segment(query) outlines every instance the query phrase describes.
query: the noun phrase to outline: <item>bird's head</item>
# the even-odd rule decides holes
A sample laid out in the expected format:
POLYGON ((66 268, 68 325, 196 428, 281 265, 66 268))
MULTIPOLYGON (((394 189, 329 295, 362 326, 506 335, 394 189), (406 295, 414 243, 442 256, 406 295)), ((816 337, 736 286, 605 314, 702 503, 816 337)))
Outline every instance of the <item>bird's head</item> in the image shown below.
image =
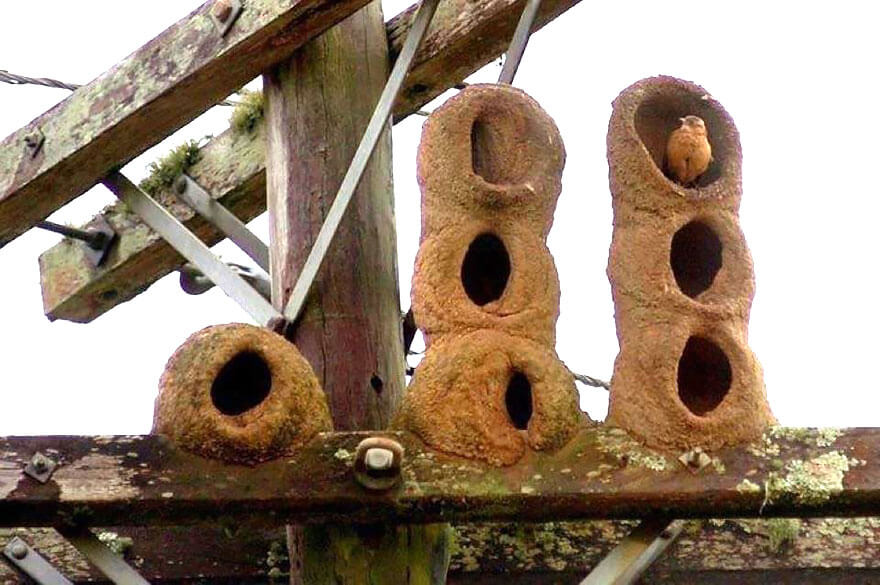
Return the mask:
POLYGON ((682 127, 701 132, 706 134, 706 127, 703 119, 698 116, 692 115, 688 115, 679 119, 681 123, 682 127))

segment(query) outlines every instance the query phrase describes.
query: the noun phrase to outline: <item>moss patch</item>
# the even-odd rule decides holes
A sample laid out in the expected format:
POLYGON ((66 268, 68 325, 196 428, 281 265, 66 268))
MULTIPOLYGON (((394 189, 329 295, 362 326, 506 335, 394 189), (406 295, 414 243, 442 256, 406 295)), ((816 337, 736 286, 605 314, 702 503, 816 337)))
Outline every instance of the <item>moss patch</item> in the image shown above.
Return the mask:
POLYGON ((236 133, 246 133, 251 132, 264 117, 264 97, 262 92, 243 90, 239 92, 240 100, 235 107, 229 119, 230 126, 236 133))
POLYGON ((162 190, 170 188, 176 179, 201 159, 201 153, 197 140, 190 140, 178 146, 162 158, 149 164, 149 175, 140 182, 140 188, 151 195, 156 195, 162 190))

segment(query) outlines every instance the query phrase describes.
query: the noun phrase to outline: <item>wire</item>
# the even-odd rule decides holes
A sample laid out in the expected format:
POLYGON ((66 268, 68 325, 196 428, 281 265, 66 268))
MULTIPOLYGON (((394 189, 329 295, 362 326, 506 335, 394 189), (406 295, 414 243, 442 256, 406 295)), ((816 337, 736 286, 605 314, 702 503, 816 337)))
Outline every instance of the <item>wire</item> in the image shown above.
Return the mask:
MULTIPOLYGON (((15 74, 0 68, 0 81, 12 85, 33 85, 63 89, 74 91, 82 86, 78 84, 73 84, 49 78, 36 78, 15 74)), ((235 106, 238 102, 228 100, 224 100, 218 105, 229 106, 235 106)))

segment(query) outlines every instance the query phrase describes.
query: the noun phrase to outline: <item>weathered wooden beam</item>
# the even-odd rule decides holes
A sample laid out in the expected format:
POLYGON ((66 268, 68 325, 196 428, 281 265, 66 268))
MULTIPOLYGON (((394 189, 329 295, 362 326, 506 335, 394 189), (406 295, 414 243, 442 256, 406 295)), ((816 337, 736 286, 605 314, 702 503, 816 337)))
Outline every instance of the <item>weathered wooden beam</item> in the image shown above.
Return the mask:
POLYGON ((192 119, 314 37, 363 6, 367 0, 249 0, 229 31, 222 36, 210 13, 222 7, 210 1, 174 25, 120 63, 0 143, 0 247, 100 181, 111 169, 118 168, 192 119), (38 147, 31 147, 34 132, 40 132, 44 139, 38 147))
MULTIPOLYGON (((102 213, 121 236, 120 243, 101 268, 95 268, 72 242, 61 242, 40 257, 44 310, 49 320, 62 319, 80 322, 89 322, 115 306, 132 298, 185 261, 124 208, 113 206, 102 213)), ((519 17, 520 3, 512 0, 443 0, 394 109, 396 119, 401 119, 503 52, 519 17)), ((228 131, 202 148, 201 161, 190 169, 191 176, 242 219, 248 221, 265 210, 264 136, 261 123, 252 134, 228 131)), ((221 235, 183 205, 173 204, 176 200, 170 191, 160 195, 182 221, 212 245, 221 239, 221 235)), ((390 52, 396 56, 406 35, 414 7, 385 23, 390 52)), ((580 0, 543 0, 538 25, 544 25, 580 0)))
POLYGON ((516 467, 496 468, 432 452, 408 433, 324 433, 297 455, 251 468, 221 464, 181 452, 160 437, 49 437, 0 439, 0 526, 44 526, 63 521, 79 521, 94 525, 184 524, 241 518, 271 522, 427 522, 439 520, 516 520, 527 522, 583 518, 634 519, 653 512, 679 518, 880 515, 880 428, 834 431, 776 429, 755 446, 725 449, 713 454, 712 463, 697 471, 687 469, 673 456, 646 451, 619 429, 598 427, 584 430, 556 454, 528 454, 516 467), (378 434, 396 437, 406 448, 401 485, 385 494, 368 494, 353 481, 350 458, 361 438, 378 434), (38 449, 63 462, 44 486, 20 472, 38 449))
MULTIPOLYGON (((863 583, 880 582, 880 517, 861 518, 691 520, 680 537, 643 578, 643 583, 682 583, 725 582, 719 579, 725 575, 729 582, 782 583, 791 575, 825 576, 827 584, 857 566, 863 583), (794 529, 782 524, 792 522, 794 529)), ((580 581, 634 525, 634 521, 578 521, 541 524, 513 523, 482 523, 453 525, 454 534, 449 583, 557 583, 571 585, 580 581)), ((98 528, 94 531, 128 559, 154 584, 193 582, 244 583, 265 582, 270 574, 287 573, 289 561, 284 553, 284 529, 227 525, 98 528)), ((101 575, 85 563, 83 558, 52 529, 36 528, 0 529, 0 548, 15 535, 25 540, 75 583, 101 583, 101 575)), ((14 570, 0 561, 0 585, 19 583, 14 570)))

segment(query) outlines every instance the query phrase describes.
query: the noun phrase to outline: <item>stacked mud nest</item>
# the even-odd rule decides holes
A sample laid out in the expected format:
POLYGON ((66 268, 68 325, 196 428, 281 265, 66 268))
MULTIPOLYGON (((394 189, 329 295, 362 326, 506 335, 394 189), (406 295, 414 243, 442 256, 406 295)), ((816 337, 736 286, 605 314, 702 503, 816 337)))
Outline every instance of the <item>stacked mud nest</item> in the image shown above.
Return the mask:
POLYGON ((561 185, 565 151, 556 125, 534 100, 518 89, 497 85, 471 85, 434 112, 424 126, 418 161, 418 176, 422 194, 422 231, 412 290, 414 316, 425 336, 428 351, 417 371, 395 423, 418 434, 429 445, 447 452, 504 466, 516 462, 529 448, 539 450, 560 447, 573 435, 582 419, 573 377, 555 355, 555 326, 559 310, 559 286, 555 264, 545 244, 561 185))
POLYGON ((614 217, 614 228, 608 268, 612 289, 620 351, 615 364, 608 421, 633 432, 653 447, 714 447, 756 439, 774 420, 766 401, 761 368, 747 345, 748 318, 754 291, 753 265, 737 218, 742 194, 740 141, 732 120, 717 101, 696 85, 669 77, 658 77, 640 81, 624 91, 614 102, 607 143, 614 217), (667 137, 679 124, 679 118, 694 114, 704 120, 715 159, 692 188, 686 188, 669 179, 662 170, 667 137))

